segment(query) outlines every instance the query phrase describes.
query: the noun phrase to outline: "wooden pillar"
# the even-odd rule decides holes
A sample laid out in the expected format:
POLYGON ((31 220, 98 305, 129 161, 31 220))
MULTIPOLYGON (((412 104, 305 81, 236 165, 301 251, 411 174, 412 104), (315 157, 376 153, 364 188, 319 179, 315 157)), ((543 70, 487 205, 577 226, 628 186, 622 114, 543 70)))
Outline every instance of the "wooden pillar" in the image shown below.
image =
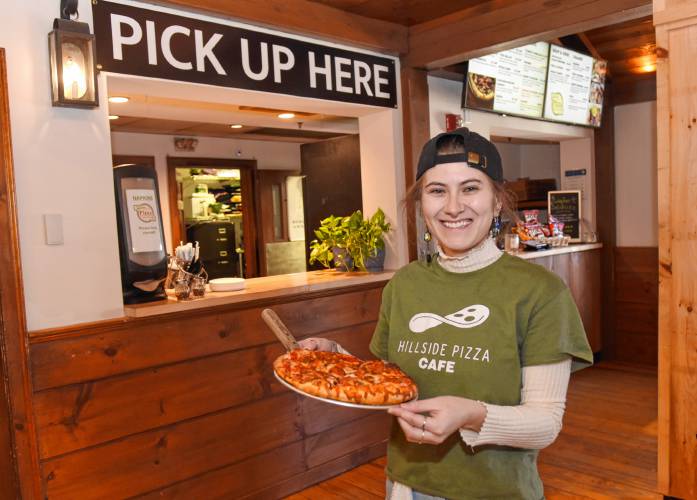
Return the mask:
MULTIPOLYGON (((401 77, 404 149, 404 161, 406 189, 408 190, 415 180, 419 155, 422 147, 430 137, 430 119, 428 95, 427 72, 423 70, 403 66, 401 70, 401 77)), ((417 238, 415 225, 410 218, 407 228, 409 256, 410 261, 417 259, 417 238)))
POLYGON ((659 492, 685 499, 697 497, 697 377, 697 266, 695 260, 697 253, 697 101, 697 2, 680 0, 654 0, 657 52, 657 144, 659 244, 659 371, 658 442, 659 448, 658 481, 659 492))
POLYGON ((31 397, 32 389, 28 366, 27 339, 16 211, 10 127, 9 100, 7 85, 6 61, 4 49, 0 48, 0 349, 0 379, 2 399, 0 403, 0 461, 0 498, 42 499, 34 417, 31 397))
POLYGON ((596 198, 597 225, 599 240, 604 243, 601 253, 602 298, 601 327, 602 337, 601 348, 604 359, 613 359, 615 355, 615 263, 616 229, 615 173, 614 152, 614 116, 613 87, 612 82, 608 82, 606 88, 602 122, 602 126, 594 131, 596 198))

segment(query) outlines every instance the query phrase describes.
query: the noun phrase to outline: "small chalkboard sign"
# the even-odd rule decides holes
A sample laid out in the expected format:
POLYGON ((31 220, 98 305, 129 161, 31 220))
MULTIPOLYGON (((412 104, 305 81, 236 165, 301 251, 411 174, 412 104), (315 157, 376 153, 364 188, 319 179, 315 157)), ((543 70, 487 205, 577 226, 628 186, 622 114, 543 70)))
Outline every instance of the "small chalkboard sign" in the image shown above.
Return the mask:
POLYGON ((581 191, 577 190, 570 190, 568 191, 548 191, 548 214, 554 216, 559 221, 564 223, 564 233, 571 237, 572 242, 581 242, 581 221, 582 217, 581 196, 581 191))

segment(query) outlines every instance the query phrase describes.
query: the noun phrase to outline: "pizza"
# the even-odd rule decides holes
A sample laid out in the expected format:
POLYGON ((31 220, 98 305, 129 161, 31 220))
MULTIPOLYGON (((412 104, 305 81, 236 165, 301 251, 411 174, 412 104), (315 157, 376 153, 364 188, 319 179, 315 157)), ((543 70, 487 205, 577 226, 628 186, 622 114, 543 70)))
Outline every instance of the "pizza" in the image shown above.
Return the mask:
POLYGON ((274 362, 274 369, 278 376, 304 393, 322 398, 364 405, 389 405, 402 403, 415 398, 418 392, 414 381, 395 365, 381 360, 364 361, 354 356, 340 353, 296 349, 277 358, 274 362))
POLYGON ((492 77, 473 73, 469 73, 468 80, 469 86, 475 96, 479 99, 487 101, 493 99, 495 94, 495 79, 492 77))

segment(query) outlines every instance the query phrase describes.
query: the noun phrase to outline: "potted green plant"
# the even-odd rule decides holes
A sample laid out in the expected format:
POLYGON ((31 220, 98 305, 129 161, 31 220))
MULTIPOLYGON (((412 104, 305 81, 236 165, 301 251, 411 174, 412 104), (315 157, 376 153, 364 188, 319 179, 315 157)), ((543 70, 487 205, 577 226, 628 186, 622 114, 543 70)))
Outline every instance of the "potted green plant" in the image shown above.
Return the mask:
POLYGON ((347 229, 346 248, 353 260, 355 267, 363 271, 378 272, 383 270, 385 254, 384 234, 390 231, 391 226, 386 220, 384 212, 379 208, 369 219, 364 219, 361 211, 356 211, 347 219, 347 229))
POLYGON ((327 268, 331 267, 333 261, 338 269, 346 271, 352 269, 353 265, 351 261, 346 248, 347 232, 347 226, 349 217, 329 216, 321 221, 319 228, 314 231, 316 239, 311 242, 310 247, 311 251, 309 261, 310 264, 318 262, 327 268))

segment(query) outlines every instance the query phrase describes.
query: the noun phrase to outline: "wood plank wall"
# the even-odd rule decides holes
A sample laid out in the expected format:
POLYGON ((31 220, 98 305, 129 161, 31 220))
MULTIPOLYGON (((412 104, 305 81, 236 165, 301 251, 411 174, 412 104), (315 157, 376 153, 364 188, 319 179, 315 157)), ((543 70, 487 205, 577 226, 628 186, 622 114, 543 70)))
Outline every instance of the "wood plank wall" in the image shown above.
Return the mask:
MULTIPOLYGON (((224 307, 191 314, 95 324, 33 339, 30 350, 43 489, 47 499, 94 499, 124 497, 163 498, 234 498, 283 496, 384 454, 390 420, 386 413, 341 408, 294 395, 274 378, 270 364, 283 350, 259 317, 262 309, 270 304, 261 302, 245 306, 224 307)), ((272 306, 298 338, 318 335, 333 339, 358 356, 369 357, 368 346, 379 311, 383 283, 335 292, 309 299, 300 295, 272 306)))
POLYGON ((658 247, 616 247, 615 252, 615 360, 631 363, 657 365, 658 355, 658 247))

